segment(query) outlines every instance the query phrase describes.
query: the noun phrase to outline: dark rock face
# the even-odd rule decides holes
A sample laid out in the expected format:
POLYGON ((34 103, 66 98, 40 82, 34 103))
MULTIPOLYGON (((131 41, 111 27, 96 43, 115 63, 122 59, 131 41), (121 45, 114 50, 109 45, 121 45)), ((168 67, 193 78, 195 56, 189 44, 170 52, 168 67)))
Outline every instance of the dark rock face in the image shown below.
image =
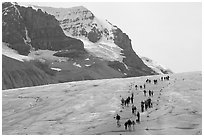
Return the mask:
POLYGON ((13 49, 17 50, 20 54, 27 55, 32 47, 36 49, 60 50, 63 49, 71 49, 84 50, 83 44, 84 43, 79 40, 69 37, 65 36, 65 35, 58 22, 53 15, 50 15, 46 13, 42 12, 42 10, 34 10, 30 7, 26 8, 18 5, 14 5, 10 3, 4 3, 2 4, 3 10, 2 23, 3 37, 3 42, 6 42, 11 44, 13 49))
POLYGON ((90 41, 94 43, 95 43, 100 40, 102 36, 100 31, 98 29, 94 28, 88 33, 88 37, 87 37, 89 40, 90 41))
POLYGON ((150 75, 155 74, 155 72, 145 65, 139 57, 134 51, 132 48, 131 41, 128 36, 124 33, 118 28, 115 30, 114 31, 114 43, 123 49, 122 53, 123 53, 126 58, 123 59, 123 62, 128 66, 129 70, 129 71, 125 72, 130 76, 135 76, 150 75))
POLYGON ((26 39, 25 24, 23 23, 23 19, 20 15, 17 8, 12 4, 7 2, 2 4, 2 38, 3 42, 6 42, 11 44, 11 48, 17 50, 20 54, 24 55, 28 54, 30 49, 29 45, 24 42, 24 39, 26 39))
POLYGON ((45 73, 45 71, 34 64, 30 62, 21 62, 3 55, 2 58, 2 89, 10 89, 14 88, 27 87, 41 85, 53 83, 57 83, 56 82, 52 76, 47 73, 45 73))

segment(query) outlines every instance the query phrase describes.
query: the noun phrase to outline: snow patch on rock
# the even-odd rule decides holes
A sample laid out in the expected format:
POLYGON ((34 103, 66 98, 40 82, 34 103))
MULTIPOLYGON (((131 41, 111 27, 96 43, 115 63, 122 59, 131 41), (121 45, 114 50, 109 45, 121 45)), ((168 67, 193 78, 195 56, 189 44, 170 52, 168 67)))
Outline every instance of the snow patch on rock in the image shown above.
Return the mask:
POLYGON ((81 65, 76 63, 75 61, 73 64, 73 65, 81 68, 81 65))
POLYGON ((9 44, 8 44, 4 42, 2 42, 2 54, 6 56, 14 59, 22 62, 27 61, 33 60, 34 58, 22 55, 21 55, 15 50, 8 47, 9 44))
POLYGON ((52 68, 50 69, 55 70, 59 72, 60 71, 62 70, 59 68, 52 68))

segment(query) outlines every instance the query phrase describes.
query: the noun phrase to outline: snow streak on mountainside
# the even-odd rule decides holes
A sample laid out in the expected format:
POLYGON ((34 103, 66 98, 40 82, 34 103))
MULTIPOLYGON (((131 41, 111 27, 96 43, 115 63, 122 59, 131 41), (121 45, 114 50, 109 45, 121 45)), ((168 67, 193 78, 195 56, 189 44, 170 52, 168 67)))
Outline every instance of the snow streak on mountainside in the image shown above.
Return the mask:
POLYGON ((157 73, 160 74, 172 74, 173 72, 169 69, 168 69, 162 65, 158 63, 157 62, 150 59, 146 57, 140 57, 145 64, 157 73))

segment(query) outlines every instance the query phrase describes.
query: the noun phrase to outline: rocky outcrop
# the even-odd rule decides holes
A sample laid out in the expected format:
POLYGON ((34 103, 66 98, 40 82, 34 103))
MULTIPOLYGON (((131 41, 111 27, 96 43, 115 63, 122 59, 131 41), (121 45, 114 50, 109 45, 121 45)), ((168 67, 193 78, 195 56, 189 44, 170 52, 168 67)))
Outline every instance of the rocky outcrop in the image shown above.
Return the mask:
POLYGON ((3 42, 5 42, 11 44, 13 49, 17 50, 20 54, 27 55, 32 48, 36 49, 34 50, 40 49, 59 50, 64 49, 68 50, 71 49, 75 49, 84 51, 83 43, 81 41, 74 38, 68 37, 65 35, 58 22, 53 15, 49 15, 49 14, 39 9, 35 10, 30 7, 25 7, 17 5, 10 3, 3 3, 2 6, 3 7, 2 20, 3 42))
POLYGON ((114 43, 119 46, 119 47, 123 49, 122 52, 125 57, 124 59, 123 57, 123 62, 127 65, 128 69, 124 72, 129 76, 135 76, 150 75, 155 74, 155 72, 143 63, 143 62, 140 58, 134 51, 132 48, 131 41, 128 36, 128 35, 124 33, 118 28, 113 31, 114 37, 114 43))
POLYGON ((2 89, 10 89, 15 88, 26 87, 42 85, 53 83, 57 83, 57 82, 51 74, 51 73, 45 70, 44 68, 44 71, 41 63, 41 65, 37 64, 36 65, 31 62, 21 62, 17 60, 13 59, 3 55, 2 58, 2 89))
POLYGON ((145 64, 157 73, 160 74, 174 74, 172 73, 174 72, 169 69, 160 64, 155 61, 153 61, 153 60, 146 57, 140 57, 145 64))
POLYGON ((19 11, 15 5, 9 2, 7 2, 2 4, 2 41, 11 44, 10 47, 13 49, 17 50, 20 54, 25 55, 27 55, 29 52, 30 48, 29 44, 24 42, 24 41, 26 38, 26 29, 23 18, 20 15, 19 11))

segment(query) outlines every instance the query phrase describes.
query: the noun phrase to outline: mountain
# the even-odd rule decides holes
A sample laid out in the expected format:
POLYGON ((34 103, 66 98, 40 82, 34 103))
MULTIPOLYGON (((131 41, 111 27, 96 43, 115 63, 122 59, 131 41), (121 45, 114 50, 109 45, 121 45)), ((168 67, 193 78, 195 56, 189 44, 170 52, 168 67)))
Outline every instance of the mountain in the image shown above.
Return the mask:
POLYGON ((59 50, 63 49, 78 50, 84 50, 83 45, 83 43, 79 40, 69 37, 65 36, 58 22, 55 18, 54 16, 48 14, 43 12, 39 9, 37 11, 32 9, 31 7, 24 7, 14 3, 14 4, 7 2, 2 4, 2 41, 10 44, 10 48, 17 50, 19 54, 23 55, 27 55, 29 54, 31 50, 45 49, 52 50, 59 50))
POLYGON ((151 75, 156 73, 146 66, 134 51, 132 48, 131 41, 127 34, 123 33, 121 29, 107 21, 108 20, 103 20, 98 18, 89 10, 82 6, 75 7, 71 8, 60 8, 44 7, 34 6, 37 8, 41 9, 45 12, 54 15, 59 22, 61 27, 66 35, 72 37, 80 39, 84 42, 84 47, 90 54, 108 61, 108 65, 116 70, 120 70, 128 76, 132 76, 151 75))
POLYGON ((173 72, 169 69, 168 69, 162 65, 158 63, 155 61, 153 61, 153 60, 146 57, 140 57, 144 63, 145 64, 157 73, 160 74, 173 74, 173 72))
MULTIPOLYGON (((42 75, 41 82, 30 82, 30 84, 22 83, 18 86, 14 84, 5 84, 4 89, 28 86, 31 86, 48 83, 65 82, 83 80, 105 79, 114 78, 130 77, 160 74, 147 66, 135 52, 132 48, 131 39, 119 28, 106 20, 99 19, 89 10, 82 6, 70 8, 56 8, 32 6, 22 6, 15 3, 6 2, 2 4, 2 50, 3 56, 2 63, 6 62, 12 66, 12 62, 19 62, 16 64, 24 64, 22 70, 33 67, 35 71, 33 75, 28 76, 30 80, 36 79, 37 75, 42 75), (37 67, 40 71, 36 70, 37 67), (27 66, 28 62, 30 65, 27 66), (51 77, 52 81, 49 80, 51 77)), ((18 80, 20 77, 15 78, 15 75, 9 75, 9 80, 6 75, 2 80, 7 79, 7 83, 13 83, 12 79, 18 80)), ((19 68, 18 68, 15 72, 17 76, 19 68)), ((3 74, 7 70, 3 69, 3 74)), ((11 73, 15 73, 13 69, 11 73)))

